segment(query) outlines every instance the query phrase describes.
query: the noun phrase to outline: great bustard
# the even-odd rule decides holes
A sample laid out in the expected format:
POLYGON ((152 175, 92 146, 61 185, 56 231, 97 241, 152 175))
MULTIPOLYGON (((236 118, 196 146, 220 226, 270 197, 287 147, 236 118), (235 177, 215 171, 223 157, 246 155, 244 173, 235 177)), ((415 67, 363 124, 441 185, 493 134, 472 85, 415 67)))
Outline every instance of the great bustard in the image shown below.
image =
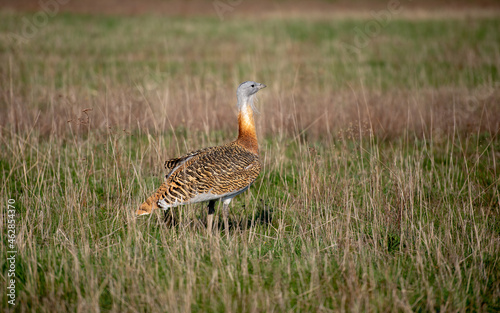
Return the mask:
POLYGON ((189 153, 183 156, 165 161, 165 168, 167 172, 164 181, 157 191, 144 202, 136 212, 137 215, 150 214, 154 209, 161 208, 166 210, 170 208, 185 204, 209 201, 208 209, 207 226, 209 233, 212 229, 215 201, 221 199, 223 203, 223 216, 226 235, 229 229, 228 220, 228 207, 233 197, 247 190, 256 179, 261 169, 258 152, 258 145, 253 116, 255 94, 261 89, 267 86, 251 81, 241 83, 237 90, 237 98, 239 134, 236 140, 225 145, 207 148, 189 153))

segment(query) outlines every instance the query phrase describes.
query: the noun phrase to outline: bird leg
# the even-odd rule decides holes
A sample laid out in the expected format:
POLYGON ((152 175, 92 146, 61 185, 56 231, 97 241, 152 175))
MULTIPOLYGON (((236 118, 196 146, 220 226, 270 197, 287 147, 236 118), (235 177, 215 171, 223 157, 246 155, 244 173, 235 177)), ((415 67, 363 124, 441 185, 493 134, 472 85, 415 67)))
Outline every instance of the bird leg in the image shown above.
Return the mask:
POLYGON ((207 231, 210 236, 212 233, 213 221, 215 210, 215 200, 210 200, 212 201, 209 201, 208 209, 207 222, 207 231))
POLYGON ((225 229, 225 232, 228 239, 229 239, 229 225, 228 221, 229 207, 229 203, 230 203, 232 199, 231 198, 223 201, 223 217, 225 229))
POLYGON ((173 208, 169 208, 165 210, 164 211, 164 222, 168 227, 175 226, 176 222, 173 210, 173 208))

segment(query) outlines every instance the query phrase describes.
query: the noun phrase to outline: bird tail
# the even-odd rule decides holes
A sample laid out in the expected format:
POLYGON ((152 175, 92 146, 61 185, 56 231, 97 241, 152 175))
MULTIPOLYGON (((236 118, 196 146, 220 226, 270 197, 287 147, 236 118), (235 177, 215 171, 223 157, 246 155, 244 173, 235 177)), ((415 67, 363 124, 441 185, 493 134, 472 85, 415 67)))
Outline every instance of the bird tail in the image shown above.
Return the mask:
POLYGON ((164 194, 166 189, 167 189, 167 183, 163 182, 156 192, 144 201, 136 212, 136 215, 141 215, 148 214, 152 213, 152 211, 159 208, 158 203, 160 199, 162 194, 164 194))

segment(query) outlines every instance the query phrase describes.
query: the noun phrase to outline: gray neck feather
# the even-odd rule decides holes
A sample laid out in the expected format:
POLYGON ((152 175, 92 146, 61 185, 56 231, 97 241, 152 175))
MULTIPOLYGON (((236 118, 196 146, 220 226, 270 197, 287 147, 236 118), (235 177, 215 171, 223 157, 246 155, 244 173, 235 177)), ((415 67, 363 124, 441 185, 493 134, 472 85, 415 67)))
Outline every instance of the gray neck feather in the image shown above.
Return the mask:
POLYGON ((255 94, 250 95, 250 96, 239 94, 237 96, 238 101, 237 106, 238 110, 240 110, 246 105, 250 105, 253 111, 256 111, 256 109, 254 105, 254 102, 255 94))

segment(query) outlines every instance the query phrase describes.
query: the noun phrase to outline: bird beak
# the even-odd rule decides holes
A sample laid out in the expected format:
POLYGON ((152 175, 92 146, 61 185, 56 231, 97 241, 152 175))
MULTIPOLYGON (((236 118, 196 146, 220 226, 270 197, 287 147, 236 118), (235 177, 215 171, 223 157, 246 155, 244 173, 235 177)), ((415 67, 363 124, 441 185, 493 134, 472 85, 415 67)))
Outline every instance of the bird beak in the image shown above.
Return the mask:
POLYGON ((259 82, 259 87, 258 85, 259 89, 261 89, 268 87, 267 86, 263 84, 260 84, 259 82))

